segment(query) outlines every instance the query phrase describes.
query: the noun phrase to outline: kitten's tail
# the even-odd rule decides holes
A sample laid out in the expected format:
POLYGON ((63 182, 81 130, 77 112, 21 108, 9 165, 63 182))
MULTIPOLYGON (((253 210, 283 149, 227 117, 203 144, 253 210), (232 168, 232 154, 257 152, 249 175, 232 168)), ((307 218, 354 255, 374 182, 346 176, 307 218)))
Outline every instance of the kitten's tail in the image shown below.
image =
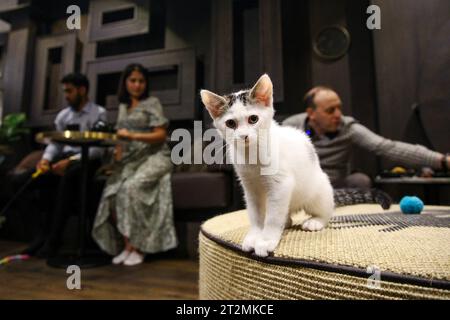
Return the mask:
POLYGON ((386 193, 380 190, 376 189, 365 190, 361 189, 334 189, 334 198, 336 206, 337 207, 356 204, 372 203, 376 203, 380 205, 385 210, 389 209, 392 203, 392 198, 386 193))

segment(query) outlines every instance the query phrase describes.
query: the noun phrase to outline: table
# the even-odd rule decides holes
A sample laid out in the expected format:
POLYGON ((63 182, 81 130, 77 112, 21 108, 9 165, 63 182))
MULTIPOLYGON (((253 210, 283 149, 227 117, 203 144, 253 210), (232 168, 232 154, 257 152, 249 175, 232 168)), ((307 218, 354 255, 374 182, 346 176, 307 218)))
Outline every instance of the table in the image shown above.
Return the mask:
POLYGON ((414 177, 385 177, 377 176, 375 179, 375 184, 382 185, 419 185, 423 186, 424 194, 424 200, 426 204, 434 203, 438 204, 442 201, 439 196, 439 188, 446 185, 450 186, 450 177, 429 177, 429 178, 413 176, 414 177))
POLYGON ((79 239, 78 252, 75 254, 65 255, 61 255, 47 259, 47 265, 58 268, 66 268, 70 265, 76 265, 82 268, 90 268, 110 264, 111 258, 105 255, 91 254, 86 253, 87 205, 88 165, 89 148, 94 146, 97 147, 110 147, 120 141, 115 134, 87 131, 82 132, 74 131, 54 131, 50 132, 41 132, 36 135, 36 141, 40 143, 46 144, 54 142, 81 147, 81 193, 78 232, 79 230, 79 239))

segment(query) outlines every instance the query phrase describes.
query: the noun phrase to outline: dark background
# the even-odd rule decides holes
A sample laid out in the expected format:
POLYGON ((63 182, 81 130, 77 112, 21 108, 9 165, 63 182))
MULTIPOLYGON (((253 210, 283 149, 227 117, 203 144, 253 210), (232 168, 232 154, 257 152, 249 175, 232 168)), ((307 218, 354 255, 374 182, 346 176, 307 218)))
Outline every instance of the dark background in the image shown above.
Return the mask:
MULTIPOLYGON (((28 114, 33 132, 51 127, 54 116, 63 104, 44 105, 35 103, 37 83, 40 76, 36 71, 36 65, 45 62, 38 60, 37 45, 40 38, 70 33, 76 33, 77 42, 72 69, 87 72, 89 63, 122 58, 130 62, 134 61, 133 54, 150 54, 149 62, 155 52, 161 61, 172 52, 187 49, 194 58, 192 72, 187 78, 181 79, 180 65, 153 72, 153 82, 161 94, 166 94, 168 111, 173 106, 172 127, 192 128, 192 120, 210 121, 198 98, 198 89, 203 88, 224 93, 252 85, 263 72, 268 72, 274 81, 277 116, 279 120, 301 111, 301 98, 310 87, 321 84, 334 87, 344 101, 344 113, 353 116, 369 128, 388 138, 426 145, 441 152, 450 151, 450 71, 450 2, 446 0, 375 0, 371 1, 325 0, 304 1, 290 0, 198 0, 194 1, 174 0, 134 1, 139 5, 145 4, 149 15, 147 32, 114 38, 97 41, 89 41, 89 25, 91 1, 53 1, 5 1, 0 4, 0 18, 10 23, 10 29, 0 33, 3 103, 3 114, 22 111, 28 114), (322 60, 312 50, 313 39, 322 28, 329 25, 338 25, 347 28, 351 37, 350 49, 344 56, 336 60, 322 60), (69 31, 66 27, 66 7, 72 4, 79 5, 82 11, 81 30, 69 31), (367 8, 371 3, 381 7, 381 30, 367 30, 367 8), (188 89, 180 89, 185 82, 192 84, 188 89), (178 110, 188 111, 177 119, 178 110)), ((118 72, 101 78, 92 97, 106 104, 107 94, 113 103, 118 77, 118 72)), ((390 164, 358 150, 353 166, 374 175, 390 164)), ((107 1, 105 6, 112 8, 114 1, 107 1)), ((31 137, 29 143, 33 149, 39 146, 34 145, 31 137)), ((48 56, 43 55, 41 60, 52 59, 48 56)), ((52 57, 57 68, 59 60, 52 57)))

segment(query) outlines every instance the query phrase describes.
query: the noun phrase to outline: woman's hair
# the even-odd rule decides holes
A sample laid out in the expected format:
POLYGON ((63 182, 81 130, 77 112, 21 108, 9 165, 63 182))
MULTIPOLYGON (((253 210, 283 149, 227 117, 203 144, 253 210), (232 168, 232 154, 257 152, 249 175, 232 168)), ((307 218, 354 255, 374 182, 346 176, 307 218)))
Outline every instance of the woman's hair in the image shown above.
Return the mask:
POLYGON ((129 104, 131 103, 130 95, 126 87, 126 81, 133 71, 136 71, 142 74, 145 80, 146 88, 144 92, 140 98, 140 100, 147 98, 149 95, 149 90, 148 86, 149 80, 149 74, 147 69, 140 64, 134 63, 128 65, 124 70, 121 75, 118 91, 118 99, 120 103, 124 103, 129 104))

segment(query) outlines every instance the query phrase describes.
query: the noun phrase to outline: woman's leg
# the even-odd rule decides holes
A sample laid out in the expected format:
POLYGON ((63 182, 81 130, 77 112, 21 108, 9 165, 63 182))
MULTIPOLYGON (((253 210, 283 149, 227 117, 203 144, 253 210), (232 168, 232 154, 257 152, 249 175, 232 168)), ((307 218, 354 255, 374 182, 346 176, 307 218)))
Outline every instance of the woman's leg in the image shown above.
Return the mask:
MULTIPOLYGON (((123 237, 125 245, 125 247, 124 249, 129 252, 131 252, 135 250, 135 249, 130 243, 128 237, 124 236, 123 237)), ((117 226, 117 216, 115 211, 111 211, 111 216, 110 214, 111 219, 115 226, 116 224, 117 226)))
POLYGON ((135 250, 135 249, 131 244, 129 241, 129 239, 125 236, 124 235, 125 249, 130 252, 131 252, 135 250))
MULTIPOLYGON (((134 248, 131 245, 128 238, 125 236, 123 236, 124 241, 125 245, 124 249, 122 250, 120 254, 113 258, 112 263, 115 264, 120 264, 126 261, 129 255, 133 252, 134 248)), ((111 211, 111 217, 110 217, 114 225, 117 225, 117 216, 115 211, 111 211)))
POLYGON ((123 263, 127 266, 132 266, 140 264, 144 261, 144 254, 134 247, 132 246, 127 237, 124 237, 124 238, 126 242, 126 249, 129 253, 129 254, 123 263))

